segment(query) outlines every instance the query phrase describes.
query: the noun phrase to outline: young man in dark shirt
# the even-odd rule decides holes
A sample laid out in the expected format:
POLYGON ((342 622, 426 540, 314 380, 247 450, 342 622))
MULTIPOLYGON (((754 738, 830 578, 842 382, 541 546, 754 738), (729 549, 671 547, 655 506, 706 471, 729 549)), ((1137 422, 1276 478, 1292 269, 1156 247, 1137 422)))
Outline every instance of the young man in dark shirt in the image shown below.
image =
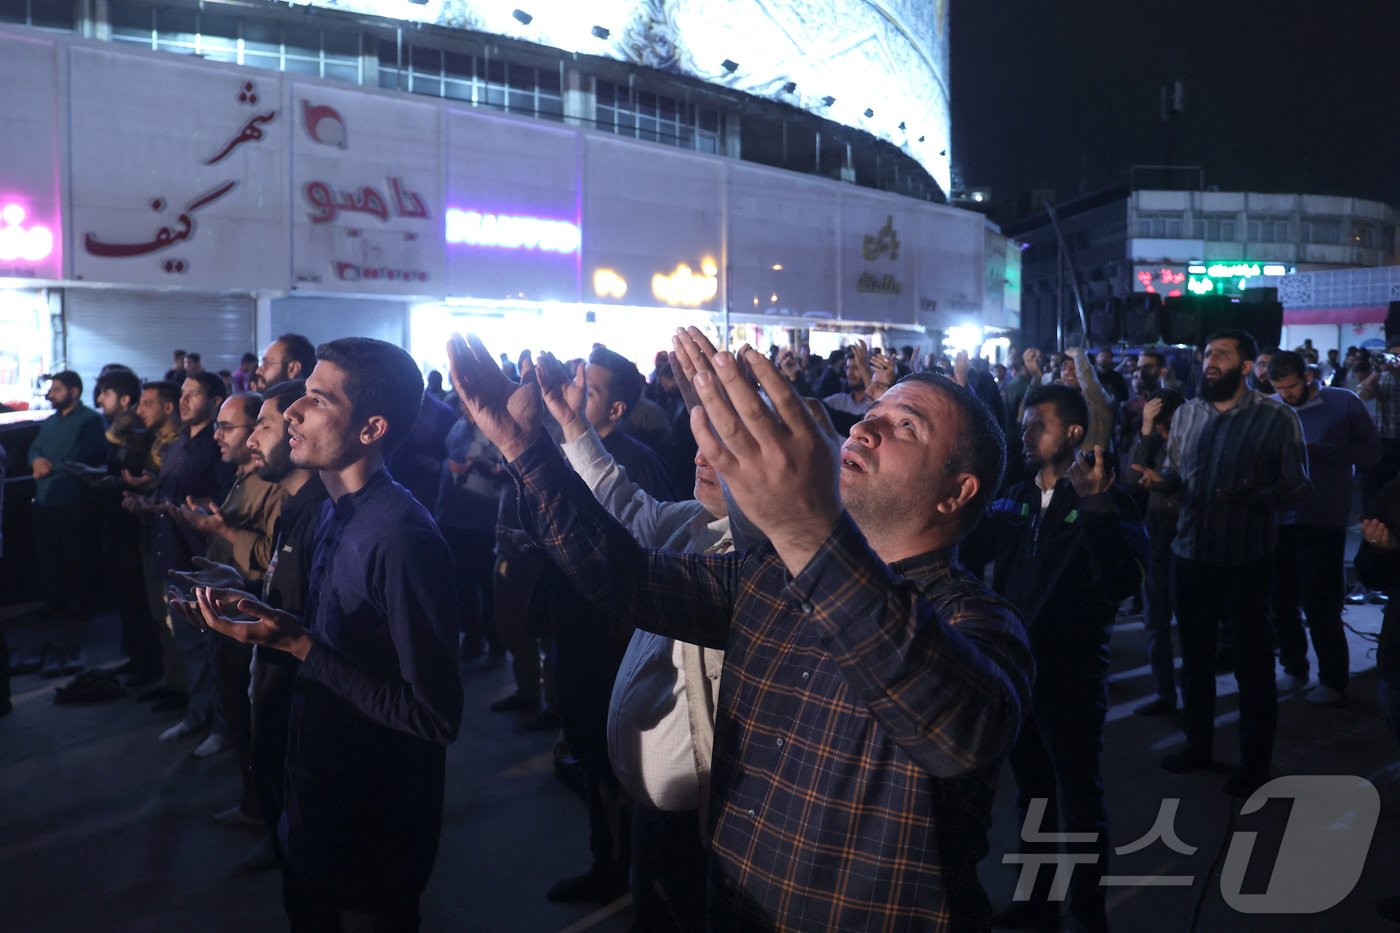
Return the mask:
POLYGON ((284 900, 293 930, 418 929, 420 896, 433 867, 441 828, 446 748, 460 726, 462 694, 457 665, 457 624, 450 552, 429 515, 384 469, 385 459, 412 429, 423 387, 417 366, 403 349, 368 338, 346 338, 322 345, 304 397, 286 409, 293 465, 318 470, 331 500, 322 510, 306 607, 300 618, 234 591, 197 587, 195 594, 205 624, 228 636, 290 653, 300 661, 290 712, 285 803, 278 831, 284 858, 284 900), (233 622, 235 612, 252 615, 252 622, 233 622))

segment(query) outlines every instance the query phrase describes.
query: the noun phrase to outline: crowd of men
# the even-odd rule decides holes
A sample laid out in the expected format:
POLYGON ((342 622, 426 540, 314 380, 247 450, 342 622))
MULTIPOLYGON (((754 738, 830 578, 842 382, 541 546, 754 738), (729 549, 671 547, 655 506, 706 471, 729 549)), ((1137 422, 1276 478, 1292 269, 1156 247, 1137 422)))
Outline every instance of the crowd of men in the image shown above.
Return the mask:
MULTIPOLYGON (((1242 330, 1213 333, 1196 359, 1149 347, 1120 360, 1112 350, 1012 351, 1007 364, 851 347, 823 359, 795 348, 722 352, 695 328, 679 331, 650 374, 601 344, 585 359, 495 355, 477 340, 452 339, 449 385, 391 344, 354 336, 320 345, 286 333, 221 377, 183 350, 160 380, 113 363, 98 376, 89 408, 77 373, 55 373, 48 396, 54 408, 28 453, 37 486, 34 542, 49 613, 80 622, 108 602, 120 618, 125 680, 154 711, 179 715, 158 740, 198 738, 197 757, 235 750, 243 791, 215 821, 262 833, 244 866, 280 870, 292 930, 414 930, 441 832, 446 753, 462 719, 461 663, 512 664, 516 689, 490 708, 560 736, 555 759, 587 802, 592 865, 548 889, 551 900, 609 902, 630 891, 640 930, 855 929, 1110 928, 1102 883, 1110 858, 1102 763, 1111 629, 1133 600, 1143 611, 1154 695, 1138 715, 1180 715, 1185 745, 1160 763, 1172 773, 1216 768, 1216 673, 1233 670, 1240 690, 1239 756, 1223 791, 1246 798, 1270 779, 1280 692, 1323 705, 1345 704, 1350 663, 1343 623, 1347 530, 1363 518, 1359 597, 1400 583, 1400 356, 1319 363, 1311 349, 1262 349, 1242 330), (1095 856, 1073 874, 1064 911, 1044 883, 995 914, 977 879, 1001 760, 1015 783, 1018 819, 1095 856)), ((1400 628, 1388 611, 1378 661, 1386 721, 1400 731, 1400 628)), ((52 676, 82 669, 76 644, 56 645, 43 663, 52 676)))

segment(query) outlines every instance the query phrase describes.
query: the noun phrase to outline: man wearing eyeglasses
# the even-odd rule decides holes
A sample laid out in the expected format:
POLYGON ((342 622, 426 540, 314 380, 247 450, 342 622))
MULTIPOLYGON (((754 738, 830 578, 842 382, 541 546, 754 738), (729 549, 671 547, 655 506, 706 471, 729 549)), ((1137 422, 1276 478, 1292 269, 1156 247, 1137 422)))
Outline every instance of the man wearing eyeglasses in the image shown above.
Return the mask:
MULTIPOLYGON (((205 537, 208 543, 204 556, 209 562, 234 566, 249 588, 262 578, 272 554, 273 528, 287 494, 278 484, 258 477, 248 442, 264 398, 258 393, 236 393, 221 405, 212 433, 223 463, 236 469, 235 482, 221 505, 188 497, 178 512, 179 518, 205 537)), ((191 705, 186 717, 161 736, 175 739, 198 730, 203 720, 210 719, 210 735, 193 751, 196 757, 207 757, 232 746, 249 729, 246 694, 251 647, 230 640, 204 635, 209 642, 209 677, 191 685, 191 705)))

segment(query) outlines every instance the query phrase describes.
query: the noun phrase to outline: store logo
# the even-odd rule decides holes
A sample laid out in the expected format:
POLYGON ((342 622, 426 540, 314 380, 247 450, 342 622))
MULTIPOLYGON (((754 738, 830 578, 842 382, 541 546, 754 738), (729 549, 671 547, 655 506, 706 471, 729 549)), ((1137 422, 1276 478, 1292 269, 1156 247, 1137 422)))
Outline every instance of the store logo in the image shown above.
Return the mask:
POLYGON ((576 253, 581 245, 581 232, 578 225, 565 221, 523 216, 500 215, 450 208, 446 212, 446 239, 449 244, 548 252, 562 255, 576 253))
POLYGON ((24 260, 30 262, 40 262, 52 254, 54 246, 54 236, 49 228, 39 225, 24 226, 27 214, 24 207, 15 203, 9 203, 0 208, 0 261, 24 260))

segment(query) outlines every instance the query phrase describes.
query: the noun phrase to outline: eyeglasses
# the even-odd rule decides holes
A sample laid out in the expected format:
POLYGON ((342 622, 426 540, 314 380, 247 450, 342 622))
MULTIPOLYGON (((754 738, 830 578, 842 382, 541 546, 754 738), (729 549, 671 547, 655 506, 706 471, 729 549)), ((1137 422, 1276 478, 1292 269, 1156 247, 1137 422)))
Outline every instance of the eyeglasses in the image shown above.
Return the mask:
POLYGON ((284 364, 283 360, 264 357, 261 361, 262 365, 266 366, 279 365, 284 364))
POLYGON ((250 429, 254 426, 251 424, 238 424, 216 421, 213 425, 215 432, 227 432, 236 429, 250 429))

